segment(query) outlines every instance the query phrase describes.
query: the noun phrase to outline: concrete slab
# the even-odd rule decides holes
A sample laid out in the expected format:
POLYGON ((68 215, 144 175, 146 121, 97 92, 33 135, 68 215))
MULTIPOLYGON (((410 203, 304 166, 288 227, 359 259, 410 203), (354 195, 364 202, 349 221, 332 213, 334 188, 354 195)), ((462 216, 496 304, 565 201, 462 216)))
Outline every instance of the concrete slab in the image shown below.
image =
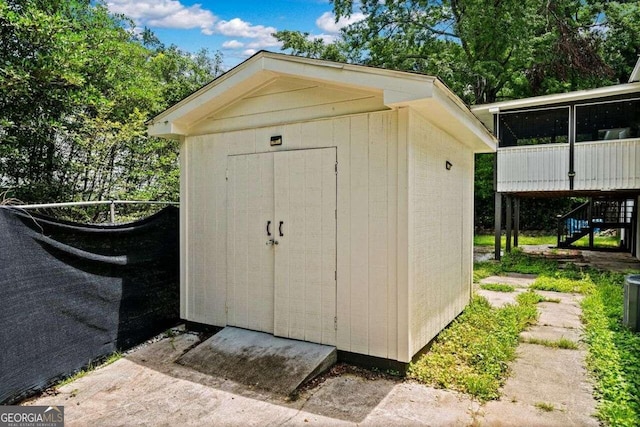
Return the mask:
POLYGON ((582 253, 586 263, 596 268, 611 271, 619 272, 623 273, 636 272, 640 271, 640 260, 639 260, 628 253, 620 252, 606 252, 590 251, 584 250, 582 253))
MULTIPOLYGON (((439 390, 416 383, 391 377, 379 378, 340 372, 339 365, 317 381, 317 385, 302 390, 297 400, 286 400, 280 395, 202 373, 175 363, 178 357, 200 342, 196 334, 184 334, 158 341, 139 349, 111 365, 104 367, 60 388, 57 394, 46 395, 26 403, 30 405, 65 405, 65 420, 68 427, 85 426, 175 425, 194 426, 206 425, 227 426, 297 425, 304 426, 399 426, 428 425, 432 426, 501 425, 525 426, 598 425, 588 416, 590 409, 576 415, 572 408, 583 408, 578 405, 558 404, 575 398, 577 394, 590 396, 588 390, 574 389, 564 393, 562 399, 539 393, 550 382, 556 382, 557 369, 544 374, 535 373, 536 388, 523 381, 529 376, 529 369, 516 366, 512 377, 507 382, 504 400, 481 405, 465 395, 447 390, 439 390), (548 413, 535 408, 535 402, 552 403, 558 410, 548 413), (528 401, 510 392, 515 388, 520 394, 530 394, 528 401)), ((573 356, 566 359, 568 375, 576 375, 574 364, 581 362, 573 356)), ((520 358, 531 348, 545 348, 538 346, 521 344, 520 358)))
POLYGON ((254 387, 272 391, 279 394, 288 395, 292 393, 304 382, 329 369, 337 360, 337 352, 335 347, 276 337, 270 334, 231 327, 226 327, 203 343, 190 350, 178 359, 177 363, 206 374, 230 380, 254 387))
POLYGON ((436 389, 412 382, 408 382, 395 387, 387 396, 369 415, 362 424, 374 426, 471 426, 475 424, 482 406, 477 402, 464 395, 450 391, 436 389))
POLYGON ((561 328, 580 329, 583 327, 580 319, 581 311, 580 307, 576 304, 568 303, 547 303, 540 303, 538 306, 540 313, 538 320, 538 325, 558 327, 561 328))
POLYGON ((502 307, 508 304, 516 304, 516 298, 518 294, 526 290, 517 288, 512 292, 505 292, 493 291, 481 289, 476 289, 476 294, 485 297, 489 302, 492 307, 502 307))
POLYGON ((178 357, 200 342, 196 334, 183 334, 170 339, 166 338, 138 350, 115 363, 92 372, 84 377, 62 387, 57 394, 45 395, 24 404, 31 405, 59 405, 65 407, 65 423, 70 427, 91 425, 100 426, 163 425, 198 426, 202 425, 231 426, 295 425, 306 426, 388 426, 429 425, 434 426, 471 425, 480 405, 468 397, 458 393, 429 387, 393 378, 370 378, 348 373, 328 375, 314 387, 302 390, 297 400, 286 400, 283 396, 205 374, 174 363, 178 357))
POLYGON ((500 401, 486 403, 483 420, 489 425, 531 425, 532 421, 531 414, 536 413, 540 416, 535 419, 535 425, 565 425, 598 426, 598 422, 592 415, 595 411, 596 403, 591 385, 584 367, 585 351, 554 349, 538 345, 522 343, 517 348, 518 357, 511 366, 512 374, 505 383, 500 401), (535 405, 541 403, 553 405, 554 410, 550 412, 541 411, 535 405))

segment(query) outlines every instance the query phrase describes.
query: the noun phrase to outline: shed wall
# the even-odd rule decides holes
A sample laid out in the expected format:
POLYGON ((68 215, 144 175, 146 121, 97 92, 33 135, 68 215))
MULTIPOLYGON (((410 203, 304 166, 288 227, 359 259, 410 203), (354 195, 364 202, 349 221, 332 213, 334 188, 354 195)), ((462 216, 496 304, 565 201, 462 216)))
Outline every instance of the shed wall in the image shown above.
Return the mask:
POLYGON ((468 148, 415 112, 411 112, 409 119, 408 169, 409 175, 409 293, 410 332, 409 343, 411 356, 420 350, 460 313, 470 300, 472 280, 473 188, 474 154, 468 148), (450 170, 445 169, 447 160, 452 164, 450 170))
POLYGON ((407 262, 397 262, 407 244, 407 193, 399 194, 398 187, 406 189, 407 161, 405 129, 398 126, 399 116, 405 117, 407 112, 383 111, 305 122, 189 137, 183 141, 181 150, 182 162, 181 186, 182 218, 182 295, 181 316, 187 320, 220 326, 227 325, 226 303, 227 283, 227 199, 226 168, 228 155, 337 146, 338 167, 337 186, 337 347, 342 350, 391 359, 409 361, 408 346, 399 343, 407 340, 398 332, 407 329, 398 323, 399 312, 407 318, 407 302, 398 299, 398 278, 406 277, 407 262), (272 135, 283 135, 283 146, 270 147, 269 140, 272 135))

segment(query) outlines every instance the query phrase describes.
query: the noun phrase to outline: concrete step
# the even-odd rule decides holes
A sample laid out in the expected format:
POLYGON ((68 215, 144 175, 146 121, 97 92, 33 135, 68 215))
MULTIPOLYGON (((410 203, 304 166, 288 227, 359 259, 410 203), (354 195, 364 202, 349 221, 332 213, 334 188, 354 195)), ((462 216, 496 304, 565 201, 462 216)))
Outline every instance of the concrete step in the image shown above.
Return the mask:
POLYGON ((300 385, 327 370, 337 361, 337 352, 335 347, 276 337, 270 334, 233 327, 225 327, 224 329, 178 358, 177 363, 206 374, 227 379, 250 386, 267 390, 287 396, 294 392, 300 385))

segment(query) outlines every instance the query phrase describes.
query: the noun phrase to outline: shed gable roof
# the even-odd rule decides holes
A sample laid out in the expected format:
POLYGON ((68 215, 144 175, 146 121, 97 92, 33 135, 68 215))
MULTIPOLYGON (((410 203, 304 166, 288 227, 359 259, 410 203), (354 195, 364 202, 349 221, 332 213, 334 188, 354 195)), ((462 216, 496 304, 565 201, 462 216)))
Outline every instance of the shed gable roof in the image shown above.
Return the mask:
POLYGON ((317 60, 267 52, 260 52, 155 117, 148 122, 149 134, 169 138, 176 138, 204 132, 211 133, 225 131, 224 127, 216 127, 215 120, 224 112, 229 116, 240 113, 232 111, 242 102, 241 108, 257 114, 277 111, 277 104, 268 112, 260 103, 259 96, 280 90, 284 98, 289 95, 278 86, 290 85, 293 94, 296 89, 314 91, 320 100, 324 97, 340 100, 343 95, 345 99, 371 99, 371 111, 386 108, 412 107, 421 110, 426 117, 433 117, 434 123, 477 151, 494 151, 496 140, 456 95, 435 77, 404 72, 317 60))

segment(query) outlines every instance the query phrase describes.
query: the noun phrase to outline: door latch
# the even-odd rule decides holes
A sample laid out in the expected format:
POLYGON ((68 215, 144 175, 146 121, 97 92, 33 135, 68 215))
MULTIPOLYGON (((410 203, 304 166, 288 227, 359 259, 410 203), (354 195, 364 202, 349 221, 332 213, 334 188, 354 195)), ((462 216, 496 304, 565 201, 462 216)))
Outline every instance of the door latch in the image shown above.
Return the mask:
POLYGON ((280 243, 276 240, 274 239, 269 239, 266 243, 267 246, 272 245, 277 245, 280 243))

